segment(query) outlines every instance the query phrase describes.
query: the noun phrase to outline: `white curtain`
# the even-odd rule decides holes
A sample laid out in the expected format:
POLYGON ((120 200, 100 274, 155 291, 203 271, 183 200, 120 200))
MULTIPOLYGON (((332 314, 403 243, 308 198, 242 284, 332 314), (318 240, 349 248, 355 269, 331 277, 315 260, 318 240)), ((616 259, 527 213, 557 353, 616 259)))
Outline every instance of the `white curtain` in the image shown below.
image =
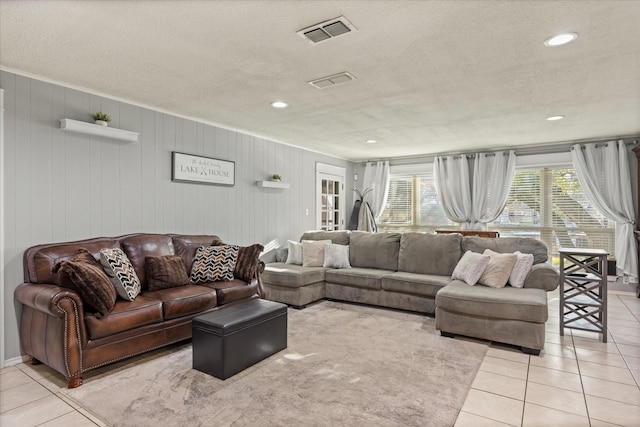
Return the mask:
POLYGON ((491 154, 484 153, 475 155, 473 178, 472 207, 473 212, 471 226, 472 230, 487 229, 487 223, 494 221, 503 211, 507 201, 514 175, 516 163, 516 157, 514 151, 491 154))
POLYGON ((623 141, 611 141, 602 146, 588 144, 583 147, 579 144, 573 145, 571 153, 572 161, 580 184, 590 202, 607 218, 616 222, 616 249, 617 265, 633 284, 638 282, 638 258, 636 240, 634 235, 635 221, 635 216, 631 191, 631 178, 628 161, 628 152, 623 141))
POLYGON ((373 190, 368 194, 369 198, 369 203, 373 216, 376 221, 378 220, 386 204, 390 180, 389 161, 380 161, 376 162, 366 162, 363 181, 363 194, 368 188, 373 190))
POLYGON ((470 229, 472 216, 473 216, 468 163, 466 156, 462 155, 457 157, 451 156, 436 156, 434 162, 434 171, 436 188, 441 204, 445 213, 449 219, 455 222, 461 223, 461 229, 464 230, 470 229))
POLYGON ((497 218, 504 209, 514 175, 516 155, 512 150, 508 152, 483 153, 475 155, 473 174, 473 185, 470 184, 469 163, 465 156, 436 156, 434 163, 434 169, 437 193, 444 211, 449 219, 460 224, 461 230, 479 230, 487 228, 487 224, 497 218))

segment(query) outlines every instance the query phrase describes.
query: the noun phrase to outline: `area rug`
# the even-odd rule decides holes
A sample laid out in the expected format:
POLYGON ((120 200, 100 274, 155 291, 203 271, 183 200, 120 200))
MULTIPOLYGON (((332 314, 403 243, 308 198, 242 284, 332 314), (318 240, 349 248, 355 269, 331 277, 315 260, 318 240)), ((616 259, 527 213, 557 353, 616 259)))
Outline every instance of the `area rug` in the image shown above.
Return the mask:
POLYGON ((301 310, 288 309, 288 348, 224 381, 192 369, 191 342, 170 347, 88 373, 81 388, 63 390, 64 394, 114 427, 127 426, 322 426, 330 425, 353 426, 428 426, 441 427, 453 425, 488 347, 482 343, 441 337, 434 327, 435 319, 422 315, 344 303, 323 301, 301 310))

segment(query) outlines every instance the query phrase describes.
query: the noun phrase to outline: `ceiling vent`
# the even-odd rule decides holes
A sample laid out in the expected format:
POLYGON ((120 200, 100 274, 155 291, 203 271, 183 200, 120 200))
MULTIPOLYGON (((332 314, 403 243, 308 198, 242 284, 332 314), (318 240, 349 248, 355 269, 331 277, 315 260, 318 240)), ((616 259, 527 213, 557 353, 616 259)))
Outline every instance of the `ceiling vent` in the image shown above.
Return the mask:
POLYGON ((303 29, 298 31, 297 34, 313 44, 314 44, 357 30, 345 17, 341 16, 303 29))
POLYGON ((330 76, 321 78, 307 82, 318 89, 323 89, 334 86, 349 82, 356 78, 348 72, 344 72, 330 76))

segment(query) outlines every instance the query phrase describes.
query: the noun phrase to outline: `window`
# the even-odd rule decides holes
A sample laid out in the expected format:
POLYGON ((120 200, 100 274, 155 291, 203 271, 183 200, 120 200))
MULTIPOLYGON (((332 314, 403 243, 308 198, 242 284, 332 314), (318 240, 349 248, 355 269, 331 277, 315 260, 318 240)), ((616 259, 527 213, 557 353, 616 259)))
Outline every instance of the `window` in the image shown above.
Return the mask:
POLYGON ((613 257, 615 252, 615 223, 607 219, 590 204, 582 190, 573 168, 546 168, 521 170, 516 172, 504 212, 489 226, 499 230, 502 237, 511 236, 534 237, 544 242, 551 251, 552 263, 558 265, 558 251, 559 247, 576 248, 601 248, 607 250, 613 257))
POLYGON ((392 175, 390 181, 389 192, 385 208, 378 222, 379 231, 424 231, 429 232, 442 227, 450 227, 455 224, 448 219, 442 209, 436 192, 434 176, 432 172, 427 172, 416 175, 409 174, 405 175, 392 175))
MULTIPOLYGON (((499 231, 502 237, 516 236, 537 238, 545 243, 550 250, 550 257, 554 265, 558 265, 558 251, 559 247, 601 248, 607 250, 613 258, 615 254, 615 223, 607 219, 591 205, 582 191, 574 169, 569 167, 521 169, 516 172, 505 209, 493 223, 488 224, 489 229, 499 231)), ((421 172, 417 174, 392 174, 387 203, 378 223, 379 231, 398 231, 405 232, 416 231, 429 232, 441 228, 457 228, 459 225, 449 220, 442 209, 435 188, 435 179, 432 172, 421 172)))

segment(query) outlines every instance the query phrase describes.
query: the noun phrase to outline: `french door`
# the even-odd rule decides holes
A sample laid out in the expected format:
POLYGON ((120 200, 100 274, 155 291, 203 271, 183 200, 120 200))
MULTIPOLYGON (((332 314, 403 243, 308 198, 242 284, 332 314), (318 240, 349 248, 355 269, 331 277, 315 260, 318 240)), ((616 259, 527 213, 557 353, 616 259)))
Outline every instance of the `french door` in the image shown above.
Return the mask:
POLYGON ((318 164, 316 175, 317 195, 316 221, 317 229, 326 231, 341 230, 345 229, 345 203, 344 190, 345 172, 343 168, 331 167, 327 165, 318 164))

